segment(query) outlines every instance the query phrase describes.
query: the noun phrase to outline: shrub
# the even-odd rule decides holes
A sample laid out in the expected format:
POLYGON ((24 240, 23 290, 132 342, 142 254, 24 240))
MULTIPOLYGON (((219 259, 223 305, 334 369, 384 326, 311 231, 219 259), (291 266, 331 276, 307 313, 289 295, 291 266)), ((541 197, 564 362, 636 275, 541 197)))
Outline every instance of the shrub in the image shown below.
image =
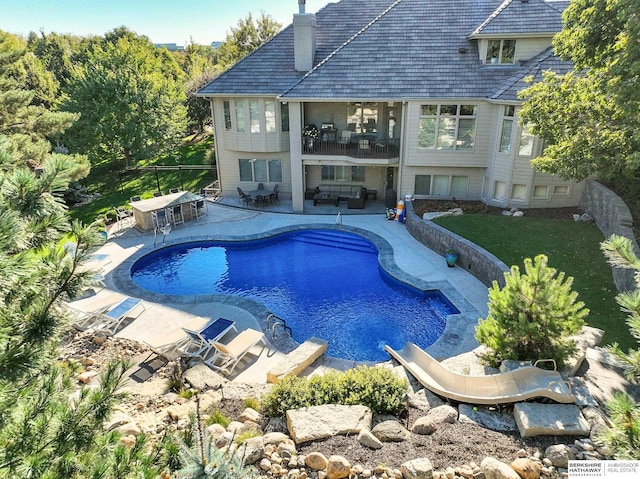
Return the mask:
POLYGON ((334 371, 309 378, 290 377, 273 387, 261 402, 261 411, 268 417, 284 416, 287 410, 326 404, 363 405, 369 407, 375 414, 396 414, 404 409, 404 403, 403 398, 407 388, 406 381, 397 377, 390 369, 378 367, 368 367, 363 366, 343 372, 334 371))
POLYGON ((510 272, 505 274, 505 285, 502 290, 495 280, 489 291, 489 313, 486 319, 480 320, 476 330, 476 339, 493 350, 484 357, 493 366, 506 359, 521 360, 554 359, 559 365, 563 363, 575 349, 575 344, 567 337, 577 332, 584 324, 584 318, 588 313, 583 302, 577 301, 578 293, 571 290, 573 278, 567 277, 561 272, 556 275, 556 269, 547 266, 547 256, 539 255, 532 260, 528 258, 524 260, 525 273, 521 274, 518 266, 512 266, 510 272))
POLYGON ((611 399, 607 400, 606 407, 610 415, 612 426, 609 428, 601 430, 596 436, 596 441, 599 441, 610 447, 613 453, 613 457, 618 460, 626 460, 637 459, 640 455, 640 407, 633 398, 624 393, 616 392, 611 399))

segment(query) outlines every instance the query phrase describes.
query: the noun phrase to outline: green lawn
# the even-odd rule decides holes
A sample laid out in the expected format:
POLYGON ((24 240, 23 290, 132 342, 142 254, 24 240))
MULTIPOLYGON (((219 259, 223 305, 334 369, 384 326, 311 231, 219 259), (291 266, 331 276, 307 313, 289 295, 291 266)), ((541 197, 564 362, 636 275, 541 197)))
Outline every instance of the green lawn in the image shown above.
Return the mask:
POLYGON ((602 345, 618 342, 624 350, 637 347, 638 343, 632 338, 625 322, 626 315, 622 313, 614 299, 617 293, 613 280, 611 269, 600 250, 599 245, 605 238, 596 225, 566 220, 526 217, 515 218, 507 216, 466 214, 461 216, 439 218, 434 222, 470 240, 494 254, 508 265, 518 265, 522 270, 524 258, 543 253, 549 258, 549 265, 574 278, 573 289, 579 293, 579 297, 591 311, 587 319, 588 324, 606 331, 602 345))
MULTIPOLYGON (((210 170, 172 170, 158 171, 158 178, 153 171, 137 174, 127 174, 120 172, 108 160, 93 166, 90 174, 83 182, 87 187, 89 193, 102 195, 89 203, 85 204, 70 211, 72 218, 78 219, 87 224, 95 220, 98 215, 109 214, 113 216, 115 207, 128 205, 130 197, 139 195, 145 198, 152 197, 154 192, 158 190, 157 181, 159 181, 161 190, 166 194, 170 188, 177 188, 197 192, 203 187, 215 180, 214 173, 210 170)), ((203 165, 210 164, 209 156, 213 148, 213 140, 209 139, 195 143, 186 142, 177 149, 175 153, 155 159, 139 166, 154 166, 203 165)))

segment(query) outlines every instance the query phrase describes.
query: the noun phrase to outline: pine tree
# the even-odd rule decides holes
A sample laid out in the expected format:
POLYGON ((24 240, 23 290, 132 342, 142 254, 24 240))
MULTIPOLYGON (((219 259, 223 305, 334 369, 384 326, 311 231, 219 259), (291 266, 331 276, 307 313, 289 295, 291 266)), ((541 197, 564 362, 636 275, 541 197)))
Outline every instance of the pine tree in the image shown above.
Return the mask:
POLYGON ((495 366, 504 359, 523 360, 553 359, 560 365, 573 352, 575 345, 567 337, 577 332, 584 324, 584 319, 588 313, 583 302, 577 300, 578 293, 571 290, 573 277, 565 278, 565 274, 547 266, 548 260, 545 255, 538 255, 532 260, 528 257, 524 262, 525 271, 522 275, 518 266, 513 265, 509 273, 505 273, 505 285, 502 290, 495 280, 489 291, 489 313, 486 319, 480 320, 476 330, 476 340, 492 349, 485 359, 495 366))

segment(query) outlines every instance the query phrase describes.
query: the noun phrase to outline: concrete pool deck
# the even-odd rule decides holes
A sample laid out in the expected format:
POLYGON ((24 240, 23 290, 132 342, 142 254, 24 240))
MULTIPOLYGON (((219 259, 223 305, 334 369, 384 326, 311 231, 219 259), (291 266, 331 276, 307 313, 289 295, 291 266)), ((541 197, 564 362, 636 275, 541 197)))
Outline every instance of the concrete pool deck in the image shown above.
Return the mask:
MULTIPOLYGON (((249 328, 264 329, 267 310, 264 306, 239 298, 216 295, 176 296, 158 295, 138 288, 130 282, 129 268, 135 259, 162 246, 163 240, 168 244, 200 239, 220 239, 261 236, 273 231, 305 225, 336 227, 337 213, 342 212, 341 221, 344 229, 368 232, 390 246, 385 254, 395 266, 394 276, 408 277, 425 289, 433 288, 440 289, 462 313, 448 318, 444 335, 427 350, 435 357, 445 358, 471 351, 478 346, 473 336, 477 319, 487 315, 487 287, 460 267, 447 268, 444 258, 422 245, 407 232, 404 224, 386 220, 384 206, 376 214, 348 214, 346 210, 332 206, 328 208, 314 208, 309 211, 328 214, 295 214, 280 212, 252 210, 208 202, 206 215, 195 221, 191 221, 172 229, 168 236, 154 238, 153 232, 141 232, 129 225, 113 225, 108 241, 96 252, 108 258, 100 264, 106 287, 96 293, 95 297, 80 300, 74 303, 79 309, 115 291, 142 299, 146 310, 132 321, 127 321, 115 336, 148 343, 156 347, 174 341, 183 335, 181 327, 195 328, 212 318, 223 317, 234 320, 239 330, 249 328)), ((258 345, 240 364, 230 379, 241 382, 265 383, 267 371, 278 363, 296 344, 280 334, 274 338, 271 331, 267 331, 268 346, 263 349, 258 345)), ((325 356, 314 364, 316 371, 326 368, 345 369, 356 365, 353 361, 338 360, 325 356)))

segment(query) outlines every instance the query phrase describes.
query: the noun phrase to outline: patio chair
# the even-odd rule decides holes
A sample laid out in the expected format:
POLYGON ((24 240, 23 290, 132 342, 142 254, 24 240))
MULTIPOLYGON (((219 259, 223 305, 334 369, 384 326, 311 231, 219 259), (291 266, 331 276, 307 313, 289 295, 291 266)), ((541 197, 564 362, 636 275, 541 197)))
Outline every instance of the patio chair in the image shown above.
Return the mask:
POLYGON ((367 139, 360 139, 358 142, 358 155, 366 155, 371 152, 371 145, 369 140, 367 139))
POLYGON ((139 196, 132 196, 131 198, 130 196, 130 201, 133 202, 141 201, 141 197, 139 196))
POLYGON ((171 207, 170 211, 172 223, 173 223, 175 227, 177 224, 181 224, 185 222, 182 208, 182 204, 178 205, 171 207))
POLYGON ((252 329, 245 329, 227 344, 223 344, 215 341, 210 342, 213 348, 202 361, 213 369, 230 375, 246 354, 257 344, 261 342, 266 346, 266 338, 263 332, 252 329))
POLYGON ((76 329, 83 330, 91 329, 104 332, 110 334, 115 334, 118 329, 125 318, 129 317, 132 312, 139 307, 143 308, 141 312, 146 310, 140 299, 131 297, 125 297, 125 298, 101 311, 88 313, 86 318, 74 322, 73 325, 76 329))
POLYGON ((472 376, 456 373, 447 369, 422 349, 409 341, 402 350, 396 351, 387 345, 384 350, 395 359, 426 388, 439 395, 457 401, 472 404, 495 405, 519 402, 538 397, 548 398, 560 403, 575 403, 576 397, 572 394, 570 384, 556 371, 542 369, 535 366, 528 366, 502 373, 483 376, 472 376))
POLYGON ((131 221, 133 218, 131 211, 121 207, 115 207, 116 217, 118 228, 121 231, 125 226, 125 222, 131 225, 131 221))
POLYGON ((161 191, 157 191, 153 193, 154 198, 155 197, 159 197, 163 196, 163 193, 161 191))
POLYGON ((167 213, 166 209, 163 209, 152 212, 152 220, 154 228, 161 228, 166 225, 170 223, 167 213))
POLYGON ((190 202, 191 211, 192 213, 192 217, 195 215, 196 220, 198 220, 200 216, 204 215, 205 207, 205 201, 202 199, 190 202))
POLYGON ((279 204, 279 184, 275 184, 274 188, 269 196, 270 203, 279 204))
POLYGON ((169 191, 170 194, 178 193, 179 191, 179 189, 177 188, 171 188, 169 191))
POLYGON ((348 130, 344 130, 341 132, 341 136, 338 140, 337 143, 340 149, 344 149, 348 148, 349 144, 350 144, 351 140, 352 131, 348 130))

